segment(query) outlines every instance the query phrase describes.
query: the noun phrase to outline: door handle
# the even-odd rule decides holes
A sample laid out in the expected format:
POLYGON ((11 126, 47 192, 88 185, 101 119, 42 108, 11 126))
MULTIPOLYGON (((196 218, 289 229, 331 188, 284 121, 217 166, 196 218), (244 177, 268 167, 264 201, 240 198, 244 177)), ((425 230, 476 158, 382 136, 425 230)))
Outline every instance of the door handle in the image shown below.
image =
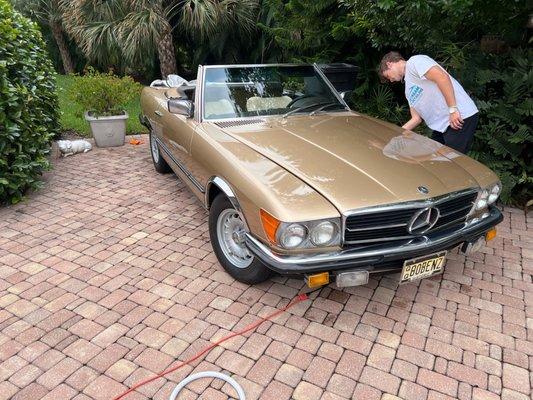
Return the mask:
POLYGON ((161 111, 157 110, 155 110, 154 113, 159 116, 162 116, 163 115, 161 111))

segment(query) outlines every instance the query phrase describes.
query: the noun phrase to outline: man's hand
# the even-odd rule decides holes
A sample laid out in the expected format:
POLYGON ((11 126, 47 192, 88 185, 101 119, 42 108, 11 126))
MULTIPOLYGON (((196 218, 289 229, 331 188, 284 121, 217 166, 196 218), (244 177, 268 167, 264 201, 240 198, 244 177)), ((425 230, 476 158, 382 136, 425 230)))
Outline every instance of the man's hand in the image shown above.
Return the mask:
POLYGON ((449 119, 450 125, 454 130, 459 130, 462 128, 463 124, 463 120, 459 112, 460 111, 456 111, 450 115, 449 119))

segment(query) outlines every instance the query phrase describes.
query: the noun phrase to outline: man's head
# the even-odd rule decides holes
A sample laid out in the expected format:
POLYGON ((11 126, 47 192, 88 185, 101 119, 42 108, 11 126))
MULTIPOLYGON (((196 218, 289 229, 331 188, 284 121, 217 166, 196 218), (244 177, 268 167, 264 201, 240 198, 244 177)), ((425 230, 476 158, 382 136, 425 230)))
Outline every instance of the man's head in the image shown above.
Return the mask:
POLYGON ((405 72, 405 60, 400 53, 396 52, 388 52, 382 59, 380 63, 378 73, 382 82, 395 82, 400 81, 404 78, 405 72))

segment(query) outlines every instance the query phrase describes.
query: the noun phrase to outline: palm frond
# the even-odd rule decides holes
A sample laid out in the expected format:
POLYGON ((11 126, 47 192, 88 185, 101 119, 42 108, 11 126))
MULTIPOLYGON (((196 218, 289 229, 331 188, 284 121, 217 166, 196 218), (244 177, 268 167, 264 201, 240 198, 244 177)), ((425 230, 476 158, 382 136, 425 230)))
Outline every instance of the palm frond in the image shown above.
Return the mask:
POLYGON ((182 0, 181 4, 181 13, 179 21, 181 28, 192 36, 196 36, 202 39, 206 37, 210 34, 215 31, 220 20, 219 16, 220 12, 219 7, 220 3, 210 0, 182 0))
POLYGON ((126 15, 119 25, 117 30, 122 48, 123 54, 127 62, 131 64, 138 64, 136 63, 146 64, 146 60, 152 60, 154 55, 157 43, 161 37, 161 33, 170 29, 170 25, 163 15, 150 8, 146 8, 140 11, 133 11, 126 15))

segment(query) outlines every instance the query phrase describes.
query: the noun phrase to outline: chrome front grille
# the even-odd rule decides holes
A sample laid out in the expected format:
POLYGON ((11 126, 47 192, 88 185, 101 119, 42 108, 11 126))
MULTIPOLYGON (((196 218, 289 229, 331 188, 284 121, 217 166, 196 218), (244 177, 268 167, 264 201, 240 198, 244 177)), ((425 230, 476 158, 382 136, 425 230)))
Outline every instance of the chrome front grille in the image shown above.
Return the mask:
POLYGON ((467 216, 471 209, 477 196, 477 191, 473 189, 454 193, 437 198, 424 201, 401 203, 389 206, 378 207, 347 213, 344 224, 344 243, 348 245, 357 244, 367 244, 415 238, 422 235, 411 234, 408 229, 409 224, 417 212, 428 207, 438 208, 439 212, 439 217, 433 227, 423 234, 425 236, 437 231, 458 225, 466 221, 467 216))

